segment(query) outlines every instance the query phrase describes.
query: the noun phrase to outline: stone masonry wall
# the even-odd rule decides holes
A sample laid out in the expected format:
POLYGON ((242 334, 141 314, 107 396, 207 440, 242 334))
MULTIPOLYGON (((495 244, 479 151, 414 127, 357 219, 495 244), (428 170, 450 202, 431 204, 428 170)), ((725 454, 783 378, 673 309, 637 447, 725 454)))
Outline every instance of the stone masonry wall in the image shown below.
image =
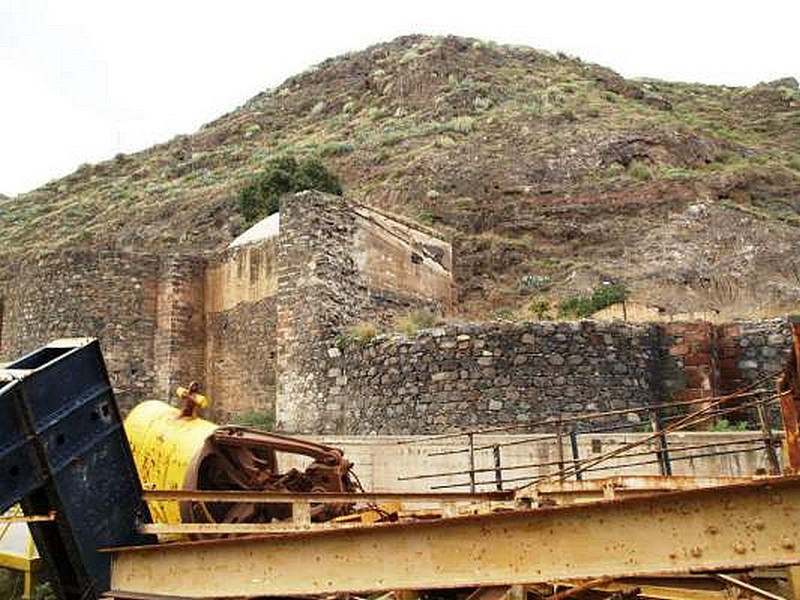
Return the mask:
POLYGON ((188 386, 190 382, 196 381, 202 389, 206 389, 205 358, 205 346, 206 326, 204 306, 205 261, 201 258, 180 256, 163 258, 160 269, 156 310, 157 328, 153 341, 156 372, 156 398, 168 401, 178 385, 188 386))
POLYGON ((229 310, 207 314, 207 390, 213 400, 215 420, 227 423, 234 415, 250 412, 274 414, 276 394, 276 375, 275 371, 276 351, 276 297, 267 297, 252 303, 242 303, 229 310))
POLYGON ((277 341, 278 401, 276 407, 276 419, 278 426, 290 431, 337 431, 343 408, 327 398, 329 383, 319 365, 326 360, 329 340, 345 327, 357 319, 367 298, 367 290, 360 276, 351 251, 355 229, 354 217, 343 203, 324 195, 309 192, 284 198, 281 209, 281 231, 278 249, 278 272, 277 341))
POLYGON ((395 314, 419 307, 440 308, 436 301, 371 286, 360 266, 359 253, 356 248, 358 229, 356 215, 342 198, 313 192, 305 192, 283 199, 281 210, 281 233, 278 239, 277 364, 278 389, 276 407, 277 427, 296 432, 345 432, 345 407, 343 403, 343 380, 329 378, 322 367, 329 358, 331 341, 360 320, 395 314))
MULTIPOLYGON (((674 400, 688 400, 727 394, 775 375, 784 368, 791 346, 791 331, 788 318, 756 321, 740 321, 718 325, 706 322, 680 323, 670 323, 662 326, 663 336, 662 344, 666 358, 662 363, 662 374, 665 392, 674 400)), ((771 389, 772 383, 768 381, 762 386, 771 389)))
POLYGON ((792 339, 790 321, 786 319, 771 319, 759 321, 742 321, 731 325, 730 336, 736 344, 738 352, 737 366, 742 381, 746 384, 753 383, 768 374, 776 373, 782 370, 785 366, 792 347, 792 339))
POLYGON ((135 254, 109 251, 74 251, 51 255, 16 265, 14 277, 0 295, 4 297, 3 331, 0 340, 0 361, 14 359, 56 338, 98 336, 119 403, 128 408, 143 397, 151 397, 157 393, 156 364, 153 341, 158 327, 156 313, 160 261, 156 255, 135 254))
POLYGON ((330 347, 328 361, 318 369, 341 390, 329 400, 344 405, 344 430, 349 434, 420 434, 584 414, 598 411, 646 405, 654 401, 651 369, 658 354, 656 331, 648 326, 584 321, 580 323, 546 323, 463 325, 424 331, 411 338, 396 336, 363 345, 352 343, 342 349, 330 347))

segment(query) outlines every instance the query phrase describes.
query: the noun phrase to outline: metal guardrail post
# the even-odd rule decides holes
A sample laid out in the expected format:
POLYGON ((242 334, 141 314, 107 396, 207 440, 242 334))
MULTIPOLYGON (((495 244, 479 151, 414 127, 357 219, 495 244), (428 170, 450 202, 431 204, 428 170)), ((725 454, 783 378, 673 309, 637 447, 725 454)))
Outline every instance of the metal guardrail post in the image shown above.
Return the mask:
POLYGON ((470 489, 471 493, 475 493, 476 489, 475 454, 474 433, 469 432, 468 436, 469 454, 469 467, 470 489))
POLYGON ((575 428, 571 429, 569 434, 570 438, 571 449, 576 481, 583 481, 583 475, 579 468, 580 466, 579 448, 578 443, 577 432, 575 428))
POLYGON ((666 435, 663 431, 661 419, 658 410, 651 411, 651 425, 654 432, 660 434, 657 439, 658 449, 656 453, 658 461, 660 474, 663 476, 672 476, 672 468, 668 450, 668 444, 666 435))
POLYGON ((763 402, 759 402, 756 406, 760 426, 763 436, 763 440, 766 454, 769 465, 769 475, 779 475, 781 471, 778 456, 775 447, 775 442, 769 422, 766 408, 763 402))
POLYGON ((503 490, 502 468, 501 463, 501 453, 500 446, 496 444, 493 448, 493 454, 494 468, 496 489, 499 491, 503 490))

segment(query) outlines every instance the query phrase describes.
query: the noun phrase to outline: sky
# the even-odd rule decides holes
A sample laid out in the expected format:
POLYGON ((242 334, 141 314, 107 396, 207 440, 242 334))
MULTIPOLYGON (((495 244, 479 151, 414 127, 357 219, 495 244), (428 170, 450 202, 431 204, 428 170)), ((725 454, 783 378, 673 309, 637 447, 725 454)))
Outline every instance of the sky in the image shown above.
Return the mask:
POLYGON ((800 79, 800 4, 797 0, 719 1, 711 0, 617 0, 479 1, 355 1, 135 0, 0 0, 0 193, 16 195, 74 171, 81 164, 109 159, 119 152, 133 152, 195 129, 244 103, 249 98, 324 59, 409 33, 461 35, 567 53, 614 69, 627 77, 647 76, 663 79, 733 85, 751 85, 789 75, 800 79))

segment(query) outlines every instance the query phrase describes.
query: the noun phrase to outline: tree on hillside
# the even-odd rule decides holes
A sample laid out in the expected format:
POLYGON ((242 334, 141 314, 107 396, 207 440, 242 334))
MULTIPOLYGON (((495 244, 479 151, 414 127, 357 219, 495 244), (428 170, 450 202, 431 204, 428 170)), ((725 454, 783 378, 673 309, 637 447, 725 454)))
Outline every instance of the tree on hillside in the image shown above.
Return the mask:
POLYGON ((240 191, 239 196, 240 211, 245 220, 249 224, 279 211, 280 197, 286 194, 310 189, 340 195, 343 191, 337 176, 331 172, 316 158, 305 159, 299 162, 292 156, 274 158, 267 162, 263 171, 247 186, 240 191))

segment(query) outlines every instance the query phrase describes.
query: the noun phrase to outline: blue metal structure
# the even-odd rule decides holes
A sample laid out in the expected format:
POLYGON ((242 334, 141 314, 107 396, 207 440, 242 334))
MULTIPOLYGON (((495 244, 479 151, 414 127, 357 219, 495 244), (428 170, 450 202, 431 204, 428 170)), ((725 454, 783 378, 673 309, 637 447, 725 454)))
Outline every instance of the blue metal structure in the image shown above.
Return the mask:
POLYGON ((97 339, 58 340, 0 369, 0 513, 16 503, 21 503, 26 515, 56 514, 54 522, 31 523, 32 534, 60 596, 66 600, 97 599, 109 587, 111 555, 97 551, 102 548, 154 542, 152 538, 138 533, 138 525, 150 521, 150 515, 142 496, 142 490, 97 339))

